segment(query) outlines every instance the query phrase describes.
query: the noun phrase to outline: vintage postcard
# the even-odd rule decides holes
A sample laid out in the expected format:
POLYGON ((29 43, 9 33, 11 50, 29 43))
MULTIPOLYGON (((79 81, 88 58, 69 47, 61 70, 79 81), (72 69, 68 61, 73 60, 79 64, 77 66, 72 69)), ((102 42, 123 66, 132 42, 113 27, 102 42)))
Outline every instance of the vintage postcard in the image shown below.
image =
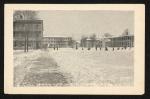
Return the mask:
POLYGON ((5 39, 5 47, 4 86, 5 94, 72 94, 111 95, 140 95, 144 94, 144 66, 145 35, 145 8, 144 4, 5 4, 5 33, 4 31, 5 39))

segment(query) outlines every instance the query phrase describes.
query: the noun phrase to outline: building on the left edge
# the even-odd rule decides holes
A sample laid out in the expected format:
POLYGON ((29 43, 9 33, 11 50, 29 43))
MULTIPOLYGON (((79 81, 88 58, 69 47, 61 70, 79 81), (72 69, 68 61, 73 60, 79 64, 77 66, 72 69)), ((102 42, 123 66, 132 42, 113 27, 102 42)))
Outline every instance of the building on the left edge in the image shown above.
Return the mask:
POLYGON ((43 35, 43 20, 39 20, 37 17, 37 15, 38 11, 24 10, 16 10, 15 12, 14 10, 13 17, 13 48, 16 49, 26 49, 24 50, 33 49, 37 49, 41 48, 42 44, 41 46, 42 43, 41 43, 43 35))
POLYGON ((41 43, 43 35, 43 20, 14 20, 13 23, 13 48, 16 49, 24 49, 26 45, 27 45, 29 49, 37 49, 41 48, 42 44, 41 46, 42 43, 41 43))

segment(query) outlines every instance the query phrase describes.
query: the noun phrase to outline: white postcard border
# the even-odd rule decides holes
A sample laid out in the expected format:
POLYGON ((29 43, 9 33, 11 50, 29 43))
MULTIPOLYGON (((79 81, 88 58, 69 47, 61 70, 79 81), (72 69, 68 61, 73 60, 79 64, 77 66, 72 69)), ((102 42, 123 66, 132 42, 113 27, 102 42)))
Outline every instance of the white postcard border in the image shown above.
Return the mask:
POLYGON ((145 8, 144 4, 5 4, 5 14, 4 27, 5 25, 4 32, 4 82, 4 90, 6 94, 91 94, 96 95, 100 94, 103 95, 107 94, 112 95, 110 94, 121 95, 133 95, 131 94, 137 95, 141 94, 140 95, 144 94, 144 86, 145 80, 144 82, 145 56, 145 8), (127 11, 134 11, 134 32, 135 38, 134 57, 134 86, 124 87, 73 87, 13 87, 13 11, 15 10, 98 10, 127 11))

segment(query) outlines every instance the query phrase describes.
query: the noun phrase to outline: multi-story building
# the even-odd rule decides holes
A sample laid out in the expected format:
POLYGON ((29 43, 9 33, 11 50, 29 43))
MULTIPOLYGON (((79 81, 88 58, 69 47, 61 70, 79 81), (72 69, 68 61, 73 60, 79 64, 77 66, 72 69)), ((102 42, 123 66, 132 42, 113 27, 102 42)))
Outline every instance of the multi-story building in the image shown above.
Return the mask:
POLYGON ((43 44, 47 44, 47 45, 49 48, 54 47, 64 48, 68 47, 72 47, 73 42, 72 37, 43 37, 43 44))
POLYGON ((89 38, 88 37, 80 40, 80 45, 81 47, 85 47, 89 48, 94 47, 96 46, 99 40, 95 39, 97 38, 93 39, 89 38))
POLYGON ((99 38, 98 40, 98 38, 93 41, 92 39, 86 38, 83 43, 82 39, 81 42, 82 44, 81 45, 82 47, 86 47, 90 48, 98 46, 96 47, 134 47, 134 36, 132 35, 123 35, 125 36, 110 37, 99 38))
POLYGON ((106 47, 104 46, 109 47, 134 47, 134 36, 132 35, 124 35, 124 36, 110 37, 104 38, 100 40, 99 41, 98 45, 101 47, 106 47))
POLYGON ((39 49, 41 47, 41 43, 43 35, 43 21, 41 20, 15 20, 13 23, 13 48, 16 49, 25 49, 23 48, 28 47, 30 49, 39 49))

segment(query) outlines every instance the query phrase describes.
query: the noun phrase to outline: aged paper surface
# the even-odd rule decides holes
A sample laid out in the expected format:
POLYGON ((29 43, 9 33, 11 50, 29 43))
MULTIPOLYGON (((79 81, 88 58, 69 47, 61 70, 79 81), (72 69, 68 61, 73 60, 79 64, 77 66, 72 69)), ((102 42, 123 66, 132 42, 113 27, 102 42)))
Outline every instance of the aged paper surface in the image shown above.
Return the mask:
POLYGON ((144 94, 144 62, 145 58, 144 54, 145 48, 145 6, 141 4, 70 4, 5 4, 5 33, 4 31, 5 38, 5 47, 4 86, 5 94, 81 94, 104 95, 102 94, 111 95, 109 94, 118 95, 140 95, 144 94), (16 39, 17 36, 21 37, 20 31, 23 31, 31 33, 42 33, 40 41, 34 41, 34 37, 40 36, 36 34, 23 36, 23 40, 16 39), (37 21, 38 19, 33 19, 24 15, 24 11, 31 15, 31 11, 39 13, 39 19, 43 21, 37 21), (31 24, 31 23, 43 26, 39 28, 38 32, 34 32, 36 29, 28 24, 26 29, 20 27, 23 22, 31 24), (15 12, 23 13, 14 17, 15 12), (15 24, 19 24, 16 31, 15 24), (87 37, 84 43, 83 36, 87 37), (117 39, 119 43, 114 43, 117 39), (95 40, 95 44, 91 41, 95 40), (73 41, 70 46, 70 41, 73 41), (94 36, 91 32, 95 33, 94 36), (32 32, 30 32, 29 32, 31 28, 32 32), (127 34, 131 32, 131 35, 127 34))

